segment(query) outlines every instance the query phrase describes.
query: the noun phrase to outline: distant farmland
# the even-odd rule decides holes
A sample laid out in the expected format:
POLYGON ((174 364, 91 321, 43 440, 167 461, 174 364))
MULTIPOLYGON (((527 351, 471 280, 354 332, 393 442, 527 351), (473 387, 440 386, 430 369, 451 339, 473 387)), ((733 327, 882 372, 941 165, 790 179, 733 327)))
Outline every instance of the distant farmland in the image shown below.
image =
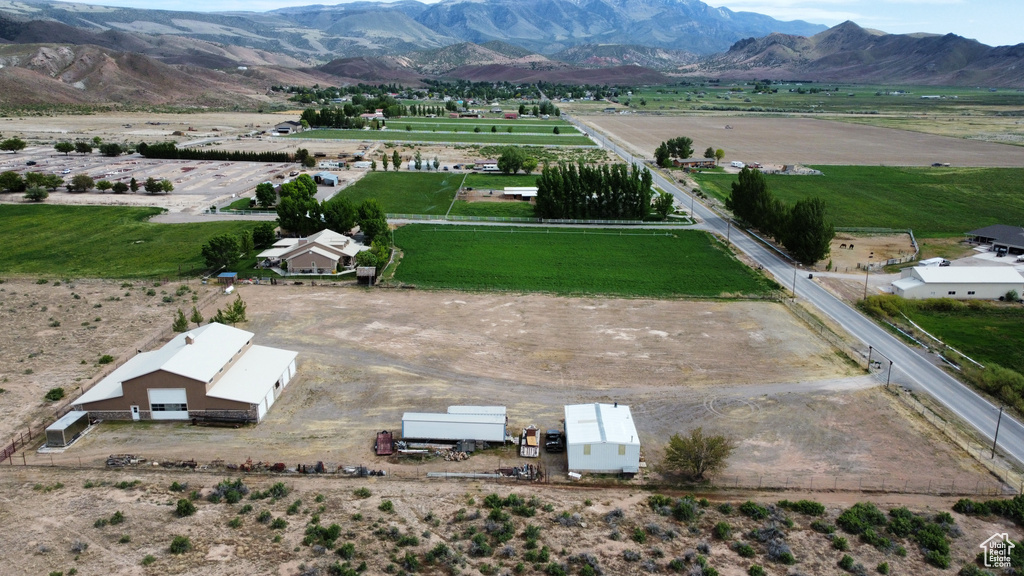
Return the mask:
POLYGON ((378 130, 348 130, 334 129, 312 130, 286 136, 283 138, 306 139, 326 139, 341 140, 438 143, 530 145, 573 146, 595 146, 594 142, 587 137, 577 134, 556 135, 552 133, 543 134, 530 132, 528 128, 515 129, 509 134, 506 127, 499 128, 497 132, 491 132, 489 122, 479 133, 447 130, 431 131, 421 131, 400 129, 378 130))
POLYGON ((366 199, 373 198, 378 200, 386 213, 437 215, 444 215, 448 210, 464 176, 460 174, 444 173, 388 172, 372 172, 337 193, 336 197, 347 197, 357 205, 366 199))
MULTIPOLYGON (((956 236, 970 230, 996 223, 1013 224, 1024 221, 1024 169, 1010 168, 909 168, 854 166, 813 166, 823 172, 825 176, 767 176, 768 185, 775 195, 789 204, 810 196, 819 196, 826 200, 829 212, 837 226, 856 227, 911 228, 919 236, 956 236)), ((736 175, 704 174, 697 177, 702 190, 724 201, 730 191, 736 175)))
POLYGON ((424 287, 466 290, 501 290, 566 294, 599 294, 652 297, 710 297, 748 295, 760 296, 769 292, 774 284, 742 264, 706 233, 694 231, 665 231, 602 229, 587 229, 411 225, 398 228, 394 235, 395 243, 405 253, 394 275, 397 281, 424 287))

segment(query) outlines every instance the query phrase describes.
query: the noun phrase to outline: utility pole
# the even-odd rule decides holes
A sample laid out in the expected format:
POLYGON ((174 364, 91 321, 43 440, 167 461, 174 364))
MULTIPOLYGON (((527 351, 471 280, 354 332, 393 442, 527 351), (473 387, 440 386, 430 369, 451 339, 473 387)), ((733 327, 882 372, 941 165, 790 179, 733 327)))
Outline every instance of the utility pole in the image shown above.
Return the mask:
POLYGON ((1001 418, 1004 408, 1003 406, 1000 406, 1000 410, 999 415, 997 420, 997 424, 994 437, 992 449, 991 458, 995 459, 994 458, 998 437, 999 430, 1001 422, 1001 418))

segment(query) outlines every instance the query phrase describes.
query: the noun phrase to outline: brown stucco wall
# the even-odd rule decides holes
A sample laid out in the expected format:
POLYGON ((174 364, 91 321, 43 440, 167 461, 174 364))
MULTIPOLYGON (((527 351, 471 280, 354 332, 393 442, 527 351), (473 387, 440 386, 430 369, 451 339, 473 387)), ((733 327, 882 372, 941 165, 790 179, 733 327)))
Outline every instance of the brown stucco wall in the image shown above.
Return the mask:
POLYGON ((335 271, 336 267, 336 262, 328 257, 314 253, 301 253, 288 259, 288 270, 293 273, 305 269, 311 269, 315 267, 331 272, 335 271))

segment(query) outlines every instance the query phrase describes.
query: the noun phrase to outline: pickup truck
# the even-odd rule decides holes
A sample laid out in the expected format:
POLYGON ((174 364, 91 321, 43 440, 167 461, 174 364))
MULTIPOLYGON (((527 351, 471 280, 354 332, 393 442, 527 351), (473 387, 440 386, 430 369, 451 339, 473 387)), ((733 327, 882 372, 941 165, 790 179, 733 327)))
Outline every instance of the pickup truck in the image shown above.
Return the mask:
POLYGON ((548 453, 559 453, 565 451, 565 439, 560 430, 554 429, 546 430, 545 437, 545 448, 548 453))

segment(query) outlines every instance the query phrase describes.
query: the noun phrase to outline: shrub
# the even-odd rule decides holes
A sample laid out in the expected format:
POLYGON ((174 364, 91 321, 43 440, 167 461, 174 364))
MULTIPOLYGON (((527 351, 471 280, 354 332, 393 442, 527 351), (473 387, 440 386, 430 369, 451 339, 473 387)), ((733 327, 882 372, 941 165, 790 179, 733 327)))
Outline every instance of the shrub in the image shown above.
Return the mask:
POLYGON ((753 563, 748 570, 748 576, 765 576, 765 572, 763 568, 759 565, 753 563))
POLYGON ((242 523, 242 519, 237 516, 228 522, 228 526, 234 529, 241 527, 242 523))
POLYGON ((825 512, 825 506, 815 501, 805 500, 801 500, 794 502, 783 500, 778 502, 779 507, 796 512, 812 516, 823 516, 825 512))
POLYGON ((768 509, 753 502, 748 500, 739 507, 741 513, 755 520, 759 520, 767 518, 769 515, 768 509))
POLYGON ((833 534, 837 528, 830 523, 819 520, 815 520, 810 525, 812 529, 820 533, 825 534, 833 534))
POLYGON ((635 562, 640 560, 641 556, 639 552, 632 550, 625 550, 622 555, 624 560, 628 562, 635 562))
POLYGON ((65 397, 65 390, 61 387, 56 387, 50 389, 44 396, 45 400, 52 402, 59 401, 65 397))
POLYGON ((122 512, 116 511, 109 520, 109 525, 118 525, 124 523, 124 516, 122 512))
POLYGON ((293 515, 297 514, 300 510, 302 504, 302 500, 296 500, 287 508, 286 513, 289 515, 293 515))
POLYGON ((728 503, 722 503, 717 508, 720 513, 726 515, 731 515, 733 512, 733 506, 728 503))
POLYGON ((147 555, 142 559, 141 564, 144 566, 148 566, 156 562, 156 558, 151 555, 147 555))
POLYGON ((283 529, 287 527, 288 523, 284 518, 276 518, 270 524, 270 529, 283 529))
POLYGON ((878 573, 884 575, 888 575, 890 571, 889 563, 883 562, 878 565, 876 569, 878 573))
POLYGON ((632 540, 640 544, 644 544, 646 542, 647 536, 646 532, 642 528, 636 527, 631 536, 632 540))
POLYGON ((848 571, 852 569, 855 563, 854 558, 849 555, 844 554, 842 558, 839 560, 838 565, 841 568, 848 571))
POLYGON ((354 544, 350 542, 346 542, 337 548, 336 554, 342 558, 348 560, 354 558, 355 554, 355 548, 354 544))
POLYGON ((189 538, 185 536, 175 536, 170 545, 170 552, 177 555, 187 552, 192 549, 192 544, 189 538))
POLYGON ((379 504, 378 509, 381 511, 391 513, 389 512, 393 512, 394 508, 392 501, 388 500, 384 500, 379 504))
POLYGON ((188 483, 180 484, 176 481, 169 486, 170 491, 175 492, 183 492, 187 491, 188 487, 188 483))
POLYGON ((713 533, 715 537, 722 540, 726 540, 732 537, 731 526, 726 522, 718 522, 713 529, 713 533))
POLYGON ((114 357, 108 354, 105 354, 100 357, 98 361, 98 364, 103 365, 111 363, 114 361, 114 357))
POLYGON ((752 558, 757 554, 754 548, 748 544, 741 542, 735 542, 732 547, 741 557, 748 558, 752 558))
POLYGON ((847 539, 844 537, 838 536, 832 539, 832 547, 837 550, 842 551, 849 551, 849 545, 847 539))
POLYGON ((196 510, 196 506, 188 499, 178 499, 176 507, 175 514, 180 518, 186 517, 195 514, 196 510))
POLYGON ((371 492, 367 487, 362 487, 357 489, 353 493, 357 498, 364 499, 371 497, 371 492))
POLYGON ((272 518, 272 514, 268 511, 264 510, 257 517, 257 521, 263 524, 266 524, 270 522, 272 518))
POLYGON ((239 502, 243 496, 248 495, 250 491, 241 478, 233 481, 229 479, 225 479, 216 485, 208 499, 212 502, 218 502, 223 498, 227 503, 232 504, 239 502))
POLYGON ((886 525, 886 516, 871 503, 857 503, 852 507, 844 511, 836 521, 837 525, 846 531, 853 534, 861 534, 873 526, 886 525))

